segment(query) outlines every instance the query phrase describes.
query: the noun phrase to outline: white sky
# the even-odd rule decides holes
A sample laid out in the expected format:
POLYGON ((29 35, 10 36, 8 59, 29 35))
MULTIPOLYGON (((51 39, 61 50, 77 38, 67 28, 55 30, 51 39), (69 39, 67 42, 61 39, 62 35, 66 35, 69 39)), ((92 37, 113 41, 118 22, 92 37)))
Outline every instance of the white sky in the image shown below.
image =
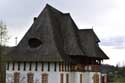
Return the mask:
POLYGON ((18 43, 20 40, 26 32, 30 27, 33 21, 33 17, 38 16, 41 11, 42 11, 46 4, 47 3, 48 3, 61 11, 65 13, 69 12, 74 20, 76 24, 79 28, 92 28, 93 25, 94 30, 101 41, 100 46, 110 58, 110 60, 107 60, 103 62, 114 65, 115 65, 118 63, 123 64, 125 60, 125 16, 125 0, 0 0, 0 20, 1 20, 6 24, 9 31, 10 39, 8 45, 11 46, 15 45, 15 37, 18 37, 18 43))

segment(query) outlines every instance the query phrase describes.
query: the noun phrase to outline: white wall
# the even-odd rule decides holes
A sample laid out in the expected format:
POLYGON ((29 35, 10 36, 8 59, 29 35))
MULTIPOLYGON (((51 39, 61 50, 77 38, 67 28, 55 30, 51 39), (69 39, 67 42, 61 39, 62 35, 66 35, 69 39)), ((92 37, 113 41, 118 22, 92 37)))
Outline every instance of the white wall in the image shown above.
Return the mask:
POLYGON ((83 83, 93 83, 93 78, 95 73, 96 74, 97 73, 99 76, 99 80, 100 78, 99 83, 101 83, 101 73, 100 72, 84 72, 83 75, 84 75, 83 78, 83 83))
MULTIPOLYGON (((13 83, 14 77, 14 72, 19 72, 20 74, 20 83, 27 83, 27 73, 32 72, 34 75, 34 83, 41 83, 42 72, 43 73, 47 73, 48 75, 48 83, 60 83, 60 74, 63 73, 64 75, 64 83, 66 83, 66 74, 68 73, 69 75, 69 83, 80 83, 80 74, 84 75, 82 76, 83 78, 83 83, 93 83, 93 75, 97 72, 61 72, 59 70, 59 64, 56 65, 56 73, 54 70, 55 66, 54 68, 54 63, 51 63, 50 66, 50 71, 48 71, 48 65, 46 62, 44 65, 44 71, 41 71, 41 63, 38 63, 38 69, 39 70, 35 71, 35 63, 32 64, 32 69, 33 70, 29 71, 29 63, 26 63, 26 69, 24 72, 24 66, 22 62, 20 65, 20 70, 18 70, 18 65, 16 62, 15 66, 15 70, 12 70, 12 66, 13 66, 11 62, 9 65, 9 70, 6 71, 6 83, 13 83)), ((101 75, 99 72, 97 73, 100 75, 101 75)), ((101 83, 100 81, 99 83, 101 83)))

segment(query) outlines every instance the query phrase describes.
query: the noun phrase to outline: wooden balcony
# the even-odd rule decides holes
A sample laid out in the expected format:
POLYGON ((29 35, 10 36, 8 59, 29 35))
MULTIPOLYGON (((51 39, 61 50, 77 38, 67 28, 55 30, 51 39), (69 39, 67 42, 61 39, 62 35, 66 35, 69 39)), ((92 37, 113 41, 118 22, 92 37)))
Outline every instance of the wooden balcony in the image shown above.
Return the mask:
POLYGON ((72 65, 71 67, 71 71, 75 71, 74 72, 76 71, 83 72, 89 71, 87 72, 99 72, 100 70, 100 65, 83 65, 77 64, 79 65, 72 65))

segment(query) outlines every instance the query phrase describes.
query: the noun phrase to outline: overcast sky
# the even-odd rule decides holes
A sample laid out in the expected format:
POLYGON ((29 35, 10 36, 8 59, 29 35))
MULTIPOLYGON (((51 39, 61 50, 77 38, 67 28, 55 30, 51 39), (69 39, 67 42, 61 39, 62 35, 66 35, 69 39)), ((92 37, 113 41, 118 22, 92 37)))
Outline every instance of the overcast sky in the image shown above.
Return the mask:
POLYGON ((95 32, 100 39, 101 41, 100 46, 104 51, 110 58, 110 60, 103 61, 105 62, 103 63, 108 63, 114 65, 119 64, 123 64, 125 59, 125 4, 125 0, 0 0, 0 20, 2 20, 7 26, 9 32, 10 38, 9 44, 7 44, 11 46, 15 45, 15 37, 18 37, 18 43, 30 27, 33 22, 33 17, 37 17, 41 11, 42 11, 46 4, 47 3, 51 5, 61 11, 65 13, 70 13, 76 24, 79 28, 92 28, 92 25, 95 32))

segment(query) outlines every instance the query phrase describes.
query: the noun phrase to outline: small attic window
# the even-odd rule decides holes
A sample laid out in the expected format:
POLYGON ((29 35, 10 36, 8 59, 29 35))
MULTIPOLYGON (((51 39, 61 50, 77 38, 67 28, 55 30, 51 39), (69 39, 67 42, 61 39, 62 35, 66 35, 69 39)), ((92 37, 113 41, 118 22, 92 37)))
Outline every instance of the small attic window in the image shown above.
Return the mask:
POLYGON ((39 47, 42 43, 39 39, 35 38, 30 38, 32 39, 29 39, 28 43, 31 48, 35 48, 39 47))

